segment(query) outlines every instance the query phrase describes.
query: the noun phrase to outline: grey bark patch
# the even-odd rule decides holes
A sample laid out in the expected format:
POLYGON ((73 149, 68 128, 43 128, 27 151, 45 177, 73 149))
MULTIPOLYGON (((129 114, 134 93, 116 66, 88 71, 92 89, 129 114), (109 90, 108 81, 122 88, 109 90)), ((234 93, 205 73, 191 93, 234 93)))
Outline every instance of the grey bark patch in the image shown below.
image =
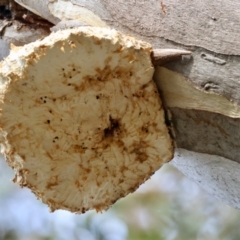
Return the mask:
POLYGON ((240 183, 240 164, 236 162, 231 161, 225 158, 213 155, 204 154, 188 151, 184 149, 176 149, 174 159, 170 163, 187 176, 199 185, 209 193, 214 196, 218 199, 226 203, 235 208, 240 209, 240 191, 239 187, 240 183))
POLYGON ((111 15, 113 19, 129 29, 133 32, 137 32, 143 36, 155 36, 162 37, 171 41, 187 46, 196 46, 205 48, 214 52, 225 54, 240 55, 240 45, 239 18, 240 2, 235 0, 212 1, 204 0, 188 0, 182 1, 170 0, 164 1, 164 12, 162 11, 162 7, 160 1, 152 0, 130 1, 122 1, 102 0, 106 8, 111 15))
POLYGON ((173 108, 171 108, 172 120, 175 132, 175 139, 177 147, 197 152, 211 154, 221 156, 232 160, 240 163, 240 136, 239 132, 240 126, 240 119, 233 119, 220 114, 213 113, 204 111, 173 108))
POLYGON ((83 26, 88 26, 88 24, 83 22, 79 20, 66 20, 68 21, 63 21, 59 22, 56 26, 52 27, 51 30, 53 32, 55 32, 59 30, 70 29, 83 26))
POLYGON ((8 55, 10 51, 10 44, 6 42, 5 41, 0 39, 0 61, 7 56, 8 56, 8 55))

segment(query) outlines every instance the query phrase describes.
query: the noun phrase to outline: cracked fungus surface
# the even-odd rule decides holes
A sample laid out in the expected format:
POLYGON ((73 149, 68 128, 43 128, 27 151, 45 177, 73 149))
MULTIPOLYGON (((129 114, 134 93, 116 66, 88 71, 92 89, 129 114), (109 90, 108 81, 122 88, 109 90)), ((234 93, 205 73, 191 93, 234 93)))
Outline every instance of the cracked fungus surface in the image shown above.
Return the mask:
POLYGON ((16 174, 14 181, 21 186, 28 187, 45 203, 49 205, 51 210, 64 209, 74 212, 83 213, 91 208, 99 211, 109 208, 114 202, 132 192, 166 162, 172 158, 173 154, 172 144, 165 125, 162 107, 155 84, 152 80, 153 70, 150 55, 152 50, 150 45, 110 29, 82 27, 77 29, 57 32, 40 41, 35 42, 18 49, 12 50, 10 55, 1 64, 1 73, 0 78, 1 84, 0 95, 1 119, 0 117, 2 151, 9 165, 14 169, 16 174))

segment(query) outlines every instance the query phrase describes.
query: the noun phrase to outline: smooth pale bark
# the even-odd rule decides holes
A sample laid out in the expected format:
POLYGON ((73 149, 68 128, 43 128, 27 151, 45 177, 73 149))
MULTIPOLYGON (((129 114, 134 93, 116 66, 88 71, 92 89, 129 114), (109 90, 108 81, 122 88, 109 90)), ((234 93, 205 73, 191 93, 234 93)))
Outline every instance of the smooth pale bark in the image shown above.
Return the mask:
POLYGON ((192 51, 191 57, 185 57, 181 60, 169 63, 162 67, 157 69, 155 76, 166 111, 167 122, 171 130, 171 134, 175 141, 176 147, 190 150, 191 155, 178 150, 178 155, 172 162, 175 166, 214 195, 235 207, 240 207, 240 191, 237 187, 240 183, 238 178, 228 178, 229 174, 235 176, 236 172, 240 172, 239 157, 240 137, 239 132, 240 118, 240 38, 239 17, 240 2, 236 0, 210 1, 205 0, 201 1, 197 0, 176 1, 172 0, 159 1, 155 0, 128 1, 120 0, 71 0, 67 1, 61 0, 56 1, 44 0, 40 1, 24 0, 17 0, 15 1, 46 19, 53 24, 72 19, 77 20, 92 26, 111 27, 151 43, 154 48, 178 48, 192 51), (191 156, 189 161, 182 161, 186 156, 191 156), (200 163, 194 165, 197 158, 200 163), (201 174, 196 174, 198 167, 201 174), (200 158, 198 154, 203 154, 200 158))

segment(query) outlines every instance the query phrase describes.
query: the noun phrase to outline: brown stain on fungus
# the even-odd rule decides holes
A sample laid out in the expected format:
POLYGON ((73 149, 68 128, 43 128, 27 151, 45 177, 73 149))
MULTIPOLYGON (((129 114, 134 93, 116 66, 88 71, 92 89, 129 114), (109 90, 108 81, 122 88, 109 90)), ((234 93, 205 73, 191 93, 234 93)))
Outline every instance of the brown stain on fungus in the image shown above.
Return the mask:
POLYGON ((106 207, 106 203, 101 203, 97 204, 95 208, 98 213, 100 212, 101 213, 103 209, 107 208, 106 207))
POLYGON ((76 44, 72 41, 69 42, 71 43, 69 43, 71 48, 73 49, 76 48, 76 44))
POLYGON ((112 60, 113 60, 112 56, 110 56, 106 58, 104 62, 106 64, 104 65, 109 65, 112 60))
POLYGON ((136 159, 136 161, 139 161, 141 163, 145 162, 147 160, 148 156, 147 154, 138 150, 136 151, 138 152, 135 152, 137 156, 136 159))
POLYGON ((74 183, 77 188, 81 188, 82 187, 82 183, 81 185, 80 182, 77 180, 76 179, 75 183, 74 183))
POLYGON ((32 53, 28 58, 27 62, 28 64, 33 66, 36 62, 37 61, 37 57, 36 53, 32 53))
POLYGON ((115 53, 119 53, 123 52, 125 48, 123 47, 125 46, 120 46, 114 51, 112 52, 115 53))
POLYGON ((118 120, 114 119, 110 116, 109 117, 109 125, 108 127, 104 129, 104 136, 105 138, 114 137, 114 134, 119 128, 120 127, 119 122, 118 120))
POLYGON ((142 142, 133 145, 134 149, 133 149, 132 153, 134 153, 136 157, 135 160, 136 161, 140 162, 141 163, 145 162, 148 158, 148 156, 145 151, 145 150, 147 147, 146 143, 144 141, 140 141, 142 142))
POLYGON ((102 45, 102 39, 101 39, 97 37, 93 37, 93 40, 94 44, 98 45, 102 45))
POLYGON ((112 79, 112 70, 110 66, 108 65, 106 65, 103 69, 97 68, 99 67, 95 68, 95 72, 96 71, 98 75, 97 79, 101 80, 102 81, 108 81, 112 79))
POLYGON ((75 152, 81 153, 85 153, 86 150, 82 147, 84 146, 79 145, 75 144, 77 145, 73 145, 72 147, 75 152))
MULTIPOLYGON (((123 175, 124 173, 124 172, 128 170, 128 167, 124 166, 122 166, 120 167, 120 171, 123 175)), ((118 182, 121 183, 121 180, 118 182)), ((124 182, 123 178, 122 181, 123 182, 124 182)))
POLYGON ((51 177, 50 181, 47 183, 46 188, 47 189, 53 189, 51 188, 57 185, 58 185, 58 176, 54 176, 52 177, 51 177))

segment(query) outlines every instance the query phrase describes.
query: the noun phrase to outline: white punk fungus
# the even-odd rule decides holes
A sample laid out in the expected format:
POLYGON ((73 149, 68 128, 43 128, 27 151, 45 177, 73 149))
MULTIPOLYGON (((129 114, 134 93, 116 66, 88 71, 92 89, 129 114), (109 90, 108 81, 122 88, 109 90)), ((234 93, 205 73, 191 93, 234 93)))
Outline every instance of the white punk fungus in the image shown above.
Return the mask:
POLYGON ((164 119, 164 115, 161 102, 155 85, 152 79, 154 69, 151 62, 152 49, 150 45, 110 29, 82 27, 77 29, 58 31, 43 39, 19 48, 13 49, 10 54, 0 65, 0 107, 1 111, 0 120, 1 149, 8 163, 16 171, 14 181, 21 186, 30 188, 44 203, 48 204, 51 210, 64 209, 74 212, 83 213, 91 208, 100 211, 106 209, 119 199, 134 191, 158 169, 173 157, 173 148, 164 119))

